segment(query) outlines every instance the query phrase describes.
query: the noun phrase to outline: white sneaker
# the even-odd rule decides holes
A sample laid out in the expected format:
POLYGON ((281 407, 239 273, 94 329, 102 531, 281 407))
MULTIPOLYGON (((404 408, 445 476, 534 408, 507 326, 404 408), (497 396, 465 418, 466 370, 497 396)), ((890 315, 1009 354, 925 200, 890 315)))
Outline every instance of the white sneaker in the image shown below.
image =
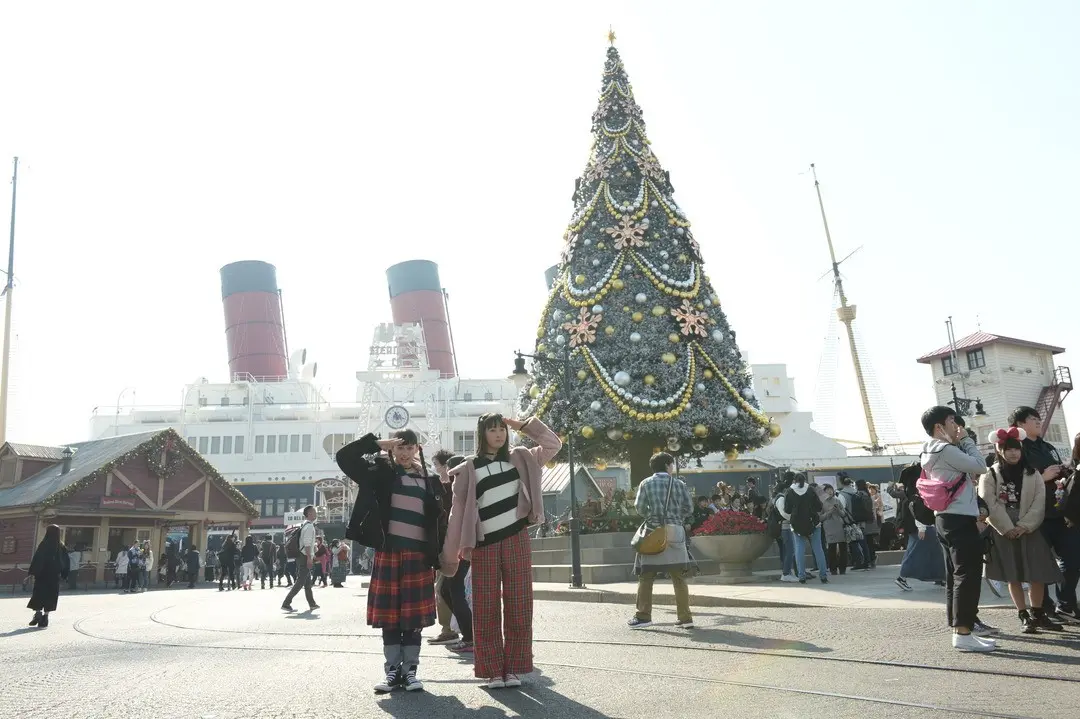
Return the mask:
POLYGON ((970 636, 974 636, 979 642, 992 646, 997 646, 995 638, 989 637, 982 637, 974 633, 970 636))
POLYGON ((502 677, 495 677, 490 679, 486 682, 482 684, 482 688, 493 689, 500 689, 505 687, 506 685, 502 677))
POLYGON ((793 574, 782 575, 780 579, 781 582, 794 583, 798 583, 800 579, 793 574))
POLYGON ((963 652, 989 652, 996 649, 996 644, 989 644, 979 640, 979 638, 969 634, 964 635, 953 633, 952 640, 952 646, 956 649, 963 652))
POLYGON ((509 688, 513 688, 522 686, 522 682, 520 678, 515 674, 507 674, 504 678, 504 687, 509 688))

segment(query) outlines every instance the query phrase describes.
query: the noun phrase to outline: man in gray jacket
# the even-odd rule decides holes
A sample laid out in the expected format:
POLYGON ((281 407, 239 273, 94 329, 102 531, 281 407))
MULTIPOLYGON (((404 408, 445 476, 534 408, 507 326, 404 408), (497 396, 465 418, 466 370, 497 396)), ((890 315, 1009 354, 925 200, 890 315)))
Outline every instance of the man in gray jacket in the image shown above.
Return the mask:
POLYGON ((976 486, 977 476, 987 472, 987 466, 976 445, 962 425, 958 424, 955 410, 946 406, 935 406, 924 412, 921 419, 924 429, 931 439, 924 444, 920 457, 923 473, 933 481, 943 483, 950 488, 948 506, 936 513, 936 527, 940 541, 946 552, 946 598, 948 623, 953 629, 952 646, 961 651, 992 651, 996 646, 993 640, 979 637, 971 633, 976 624, 981 589, 984 547, 979 525, 980 515, 976 486))

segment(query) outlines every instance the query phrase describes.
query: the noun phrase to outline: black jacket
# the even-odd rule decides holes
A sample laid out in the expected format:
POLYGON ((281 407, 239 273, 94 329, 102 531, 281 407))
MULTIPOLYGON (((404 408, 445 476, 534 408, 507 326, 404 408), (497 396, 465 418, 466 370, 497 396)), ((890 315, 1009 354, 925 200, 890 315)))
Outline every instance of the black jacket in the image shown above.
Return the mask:
MULTIPOLYGON (((374 434, 368 434, 342 448, 336 453, 336 461, 339 467, 358 487, 357 494, 349 524, 345 533, 346 538, 377 550, 384 549, 388 532, 391 494, 397 475, 390 461, 382 456, 374 434)), ((444 490, 436 474, 426 477, 428 489, 428 498, 425 502, 425 525, 428 541, 425 557, 432 568, 438 568, 442 534, 439 530, 442 498, 444 490)))

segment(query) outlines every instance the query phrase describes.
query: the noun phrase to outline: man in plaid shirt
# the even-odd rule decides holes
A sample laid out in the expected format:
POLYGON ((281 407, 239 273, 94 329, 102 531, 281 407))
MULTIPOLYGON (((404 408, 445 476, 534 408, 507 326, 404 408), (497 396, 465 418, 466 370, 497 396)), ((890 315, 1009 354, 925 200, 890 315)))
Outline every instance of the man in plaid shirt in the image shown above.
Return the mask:
POLYGON ((664 526, 667 537, 666 549, 658 554, 646 555, 638 554, 634 570, 639 576, 636 614, 627 624, 633 629, 643 628, 651 625, 652 593, 654 581, 659 572, 667 573, 672 578, 677 608, 677 628, 690 629, 694 627, 689 604, 689 592, 685 576, 690 567, 685 526, 693 515, 692 497, 685 483, 671 475, 676 461, 669 453, 661 452, 650 458, 650 467, 654 474, 638 485, 635 507, 651 529, 664 526))

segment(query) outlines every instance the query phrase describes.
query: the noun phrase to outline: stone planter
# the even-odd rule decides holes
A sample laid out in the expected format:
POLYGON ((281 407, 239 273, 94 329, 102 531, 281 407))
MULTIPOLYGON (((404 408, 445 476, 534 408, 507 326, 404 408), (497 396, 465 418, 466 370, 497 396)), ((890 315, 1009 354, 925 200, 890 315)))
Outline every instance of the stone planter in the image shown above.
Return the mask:
POLYGON ((746 583, 754 580, 751 564, 764 554, 772 542, 764 532, 756 534, 698 536, 691 537, 691 551, 695 559, 715 563, 718 569, 717 582, 722 583, 746 583))

